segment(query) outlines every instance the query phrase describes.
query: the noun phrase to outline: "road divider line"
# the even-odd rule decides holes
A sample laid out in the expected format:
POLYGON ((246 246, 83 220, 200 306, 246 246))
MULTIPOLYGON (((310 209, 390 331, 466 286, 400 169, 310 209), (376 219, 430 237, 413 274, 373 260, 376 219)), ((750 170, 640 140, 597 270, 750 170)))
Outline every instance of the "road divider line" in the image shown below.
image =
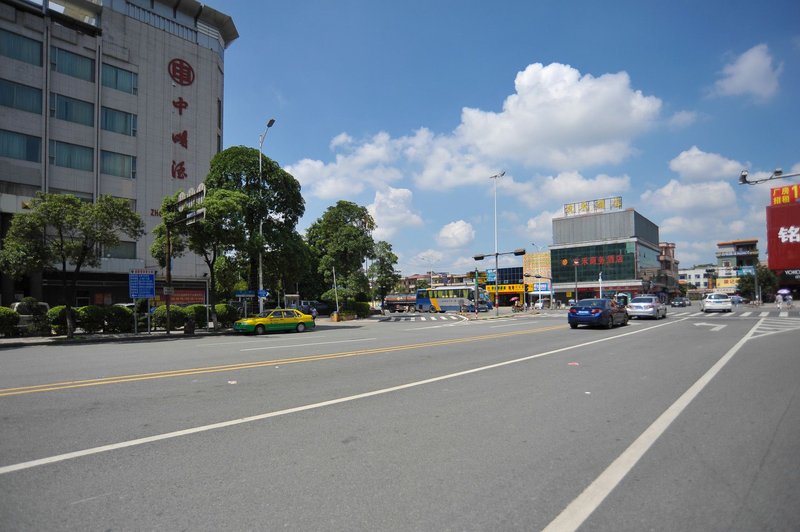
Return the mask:
MULTIPOLYGON (((385 388, 315 403, 206 425, 106 445, 52 456, 0 467, 0 476, 14 472, 102 453, 176 438, 268 419, 345 403, 387 394, 491 370, 593 345, 616 340, 628 336, 645 332, 648 328, 602 338, 545 352, 482 366, 466 370, 385 388)), ((684 320, 680 320, 653 326, 652 328, 668 326, 684 320)), ((503 336, 501 335, 484 335, 488 336, 503 336)))
POLYGON ((671 405, 616 459, 576 498, 545 528, 542 532, 564 532, 577 530, 584 522, 600 505, 674 421, 712 380, 754 334, 763 320, 760 320, 702 376, 671 405))

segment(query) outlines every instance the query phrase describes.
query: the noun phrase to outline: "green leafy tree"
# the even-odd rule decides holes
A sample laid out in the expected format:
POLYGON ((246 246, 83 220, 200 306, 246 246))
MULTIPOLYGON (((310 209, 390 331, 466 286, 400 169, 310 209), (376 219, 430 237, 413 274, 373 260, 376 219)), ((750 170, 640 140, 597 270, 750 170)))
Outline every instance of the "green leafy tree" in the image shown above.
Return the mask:
MULTIPOLYGON (((178 222, 184 218, 185 214, 178 211, 177 207, 180 190, 162 199, 161 209, 162 221, 153 230, 154 239, 149 252, 157 261, 161 267, 167 269, 167 284, 171 286, 171 277, 170 268, 166 268, 169 260, 183 256, 187 248, 186 225, 178 222)), ((171 296, 166 295, 165 315, 167 335, 171 329, 171 296)))
POLYGON ((737 290, 742 296, 752 300, 756 300, 757 294, 755 289, 757 276, 759 291, 763 300, 765 294, 770 295, 775 294, 778 288, 778 278, 769 268, 761 264, 756 264, 756 277, 750 274, 739 277, 737 284, 737 290))
POLYGON ((292 238, 291 234, 295 232, 297 223, 306 210, 299 182, 274 161, 260 154, 258 150, 242 146, 235 146, 227 149, 215 155, 211 162, 209 173, 205 180, 206 187, 210 189, 222 189, 236 191, 245 194, 247 198, 243 205, 243 222, 245 234, 245 242, 240 250, 249 267, 248 279, 251 287, 258 287, 259 252, 263 258, 270 250, 282 250, 292 238), (259 157, 261 157, 261 170, 259 173, 259 157))
POLYGON ((374 253, 375 258, 373 262, 369 267, 369 277, 375 281, 374 287, 375 295, 381 302, 388 293, 392 292, 401 279, 400 274, 395 271, 394 268, 398 261, 398 257, 392 252, 392 245, 384 241, 380 241, 375 244, 374 253))
MULTIPOLYGON (((333 272, 335 268, 339 300, 355 299, 361 293, 367 293, 370 289, 362 266, 366 258, 374 259, 375 243, 371 235, 375 227, 375 222, 366 208, 351 202, 341 200, 331 207, 316 221, 307 230, 306 238, 309 245, 319 259, 317 268, 327 286, 333 286, 333 272)), ((329 297, 330 291, 322 296, 329 297)))
MULTIPOLYGON (((188 249, 202 258, 208 267, 211 286, 216 286, 216 272, 214 266, 217 260, 225 254, 245 245, 245 229, 242 220, 243 207, 247 201, 247 197, 241 192, 223 189, 207 189, 206 195, 202 203, 195 206, 195 210, 200 208, 204 209, 204 217, 185 227, 188 238, 188 249)), ((214 291, 210 290, 209 296, 212 320, 217 329, 217 318, 215 309, 216 299, 214 291)))
POLYGON ((128 200, 101 195, 95 203, 87 203, 70 194, 38 194, 30 203, 30 212, 16 214, 13 218, 0 255, 0 266, 14 278, 37 271, 48 269, 60 269, 62 285, 62 299, 67 309, 67 336, 74 336, 75 323, 72 310, 79 273, 84 266, 99 267, 103 250, 119 245, 121 234, 137 241, 144 233, 144 225, 139 215, 131 209, 128 200))

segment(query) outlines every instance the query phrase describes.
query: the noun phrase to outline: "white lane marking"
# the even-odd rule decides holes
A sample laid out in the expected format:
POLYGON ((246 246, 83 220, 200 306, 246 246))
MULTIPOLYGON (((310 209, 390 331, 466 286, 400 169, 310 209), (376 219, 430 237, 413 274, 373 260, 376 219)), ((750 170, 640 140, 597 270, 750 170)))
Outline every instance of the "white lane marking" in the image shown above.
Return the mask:
POLYGON ((298 347, 302 347, 324 345, 344 343, 358 342, 376 340, 376 338, 365 338, 361 339, 357 339, 323 342, 318 342, 302 344, 296 344, 273 346, 266 346, 253 348, 239 349, 240 352, 274 349, 284 349, 298 347))
POLYGON ((741 317, 747 317, 751 315, 752 313, 752 311, 747 311, 749 312, 743 312, 741 315, 741 317))
POLYGON ((763 318, 769 316, 769 312, 761 312, 759 316, 763 318))
POLYGON ((97 454, 195 434, 254 422, 276 417, 325 407, 391 393, 494 369, 592 345, 606 342, 658 328, 679 323, 685 320, 678 320, 668 322, 645 329, 623 333, 618 335, 602 338, 541 353, 422 380, 354 395, 252 416, 215 423, 167 433, 71 452, 0 467, 0 475, 97 454))
POLYGON ((688 406, 694 399, 711 381, 753 335, 761 323, 760 320, 721 358, 671 405, 615 460, 575 499, 545 528, 542 532, 560 532, 577 530, 622 480, 672 423, 688 406))
POLYGON ((784 318, 788 317, 788 311, 783 311, 779 313, 779 317, 784 318))

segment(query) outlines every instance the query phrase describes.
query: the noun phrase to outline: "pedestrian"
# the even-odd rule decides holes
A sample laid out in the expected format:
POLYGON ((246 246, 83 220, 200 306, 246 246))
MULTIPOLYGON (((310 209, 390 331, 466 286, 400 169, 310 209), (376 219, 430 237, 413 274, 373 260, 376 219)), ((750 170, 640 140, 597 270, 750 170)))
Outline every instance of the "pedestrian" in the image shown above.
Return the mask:
POLYGON ((782 311, 783 297, 781 294, 777 294, 775 300, 777 309, 782 311))
POLYGON ((787 294, 785 297, 785 301, 787 305, 787 309, 791 309, 792 307, 793 298, 792 298, 791 294, 787 294))

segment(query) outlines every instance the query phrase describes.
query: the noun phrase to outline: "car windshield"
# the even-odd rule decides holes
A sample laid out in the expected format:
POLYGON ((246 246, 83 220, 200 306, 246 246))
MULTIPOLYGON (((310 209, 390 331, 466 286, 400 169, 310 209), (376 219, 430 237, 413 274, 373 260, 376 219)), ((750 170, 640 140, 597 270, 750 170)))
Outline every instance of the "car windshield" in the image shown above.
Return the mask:
POLYGON ((635 297, 637 298, 633 298, 631 302, 634 303, 653 303, 655 299, 656 298, 650 297, 635 297))
POLYGON ((578 302, 578 306, 584 307, 595 308, 606 308, 606 300, 598 299, 585 299, 578 302))
POLYGON ((726 300, 730 298, 727 295, 723 294, 713 294, 708 296, 708 299, 717 300, 726 300))

